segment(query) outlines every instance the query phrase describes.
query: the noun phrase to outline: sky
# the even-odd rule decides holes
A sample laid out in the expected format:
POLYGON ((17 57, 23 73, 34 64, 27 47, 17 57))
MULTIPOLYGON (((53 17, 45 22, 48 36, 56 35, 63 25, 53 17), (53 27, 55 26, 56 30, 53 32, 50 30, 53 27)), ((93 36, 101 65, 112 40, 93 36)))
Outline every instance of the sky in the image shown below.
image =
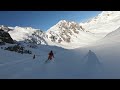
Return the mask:
POLYGON ((0 11, 0 25, 4 25, 13 27, 17 26, 24 27, 31 27, 36 29, 40 29, 44 31, 45 31, 51 27, 56 24, 61 20, 74 21, 79 23, 87 20, 88 19, 98 15, 98 14, 102 12, 100 11, 0 11))

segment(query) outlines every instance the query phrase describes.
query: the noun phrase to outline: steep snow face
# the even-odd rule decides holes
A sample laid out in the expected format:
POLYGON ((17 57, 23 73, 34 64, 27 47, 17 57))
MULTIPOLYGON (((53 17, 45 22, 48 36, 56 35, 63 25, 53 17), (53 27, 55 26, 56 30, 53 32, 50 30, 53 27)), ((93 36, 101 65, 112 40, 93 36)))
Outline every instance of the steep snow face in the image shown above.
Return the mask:
POLYGON ((119 26, 120 28, 120 11, 103 11, 103 12, 99 14, 99 15, 85 23, 80 23, 80 25, 82 25, 85 29, 86 30, 96 34, 96 35, 100 35, 98 36, 103 37, 110 32, 116 30, 119 26))
POLYGON ((14 30, 9 31, 10 34, 13 39, 17 41, 26 41, 31 42, 37 44, 47 44, 47 42, 43 39, 47 37, 46 36, 44 32, 40 30, 31 28, 32 27, 20 27, 16 26, 15 28, 9 27, 13 29, 14 30))
POLYGON ((119 28, 114 31, 113 31, 109 33, 103 38, 97 41, 97 45, 100 44, 98 45, 105 44, 115 44, 113 43, 119 44, 120 43, 119 38, 120 40, 120 26, 119 28))
POLYGON ((114 39, 112 40, 117 40, 117 42, 120 38, 120 27, 114 31, 111 32, 107 34, 105 38, 114 39))
POLYGON ((100 51, 103 50, 103 53, 105 49, 106 51, 105 51, 107 55, 108 52, 107 51, 111 51, 109 52, 112 56, 112 54, 116 54, 117 55, 116 51, 117 52, 119 53, 119 49, 120 41, 119 42, 120 36, 120 26, 119 28, 109 33, 103 38, 99 40, 98 40, 92 44, 85 47, 86 48, 87 47, 91 48, 92 46, 92 49, 100 51))
POLYGON ((36 29, 28 28, 24 28, 16 26, 14 29, 15 30, 9 31, 9 33, 14 40, 18 41, 22 41, 26 39, 27 37, 28 39, 28 36, 32 35, 32 34, 35 30, 36 29))

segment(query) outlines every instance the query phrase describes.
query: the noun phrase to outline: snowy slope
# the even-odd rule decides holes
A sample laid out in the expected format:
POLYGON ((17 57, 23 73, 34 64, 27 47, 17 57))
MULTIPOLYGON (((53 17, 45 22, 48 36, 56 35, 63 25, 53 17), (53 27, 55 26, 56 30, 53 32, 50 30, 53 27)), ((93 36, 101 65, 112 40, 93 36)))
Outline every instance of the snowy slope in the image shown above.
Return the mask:
MULTIPOLYGON (((116 44, 116 45, 120 43, 119 38, 120 40, 120 27, 115 30, 109 33, 104 37, 94 42, 91 46, 94 46, 92 45, 96 46, 97 44, 97 46, 106 45, 106 46, 109 45, 107 46, 111 45, 116 44)), ((89 44, 88 46, 90 46, 89 44)))
MULTIPOLYGON (((117 79, 115 78, 119 79, 120 77, 120 72, 119 68, 120 68, 119 62, 120 54, 119 56, 120 51, 119 49, 120 43, 112 43, 114 44, 110 44, 98 45, 94 46, 95 44, 92 46, 84 47, 71 50, 67 50, 60 48, 56 47, 46 46, 43 45, 38 48, 40 49, 31 49, 36 55, 36 59, 32 59, 33 55, 23 54, 11 53, 8 51, 0 50, 0 55, 1 53, 0 60, 0 73, 0 78, 2 79, 6 78, 9 79, 13 78, 12 79, 18 78, 16 79, 92 79, 101 79, 99 78, 106 79, 112 79, 110 78, 117 79), (87 61, 85 60, 88 59, 83 57, 89 52, 87 51, 91 50, 95 53, 99 60, 101 64, 97 67, 89 67, 88 69, 87 63, 83 63, 83 61, 87 61), (51 49, 54 51, 55 55, 54 61, 49 62, 46 64, 44 64, 44 63, 47 58, 48 53, 51 49)), ((91 61, 94 59, 90 58, 91 61)))
POLYGON ((80 54, 75 51, 62 49, 62 48, 53 47, 47 46, 49 47, 43 46, 38 48, 40 49, 35 50, 36 55, 36 59, 32 60, 33 55, 20 54, 14 53, 10 53, 7 51, 1 50, 0 63, 0 72, 3 72, 1 73, 0 74, 0 78, 3 79, 16 79, 14 78, 21 79, 60 79, 60 78, 64 79, 71 78, 71 79, 76 78, 88 78, 86 77, 90 75, 89 74, 87 75, 85 71, 84 73, 82 66, 80 57, 81 58, 82 56, 80 54), (46 64, 44 63, 47 58, 48 51, 52 49, 53 50, 55 54, 55 58, 54 61, 49 62, 46 64))
POLYGON ((115 42, 113 43, 111 40, 113 40, 115 40, 115 38, 119 39, 119 31, 120 30, 119 28, 113 32, 109 33, 104 39, 98 42, 88 46, 75 49, 71 50, 66 50, 62 48, 49 46, 47 45, 42 45, 37 49, 32 49, 28 48, 34 52, 32 55, 23 54, 11 53, 8 51, 1 50, 0 53, 1 54, 0 58, 0 73, 0 78, 4 78, 13 79, 17 78, 18 79, 119 79, 120 77, 120 69, 119 71, 120 65, 120 60, 119 62, 120 54, 119 56, 120 50, 119 49, 120 44, 119 42, 115 42), (83 63, 86 62, 87 62, 87 58, 84 58, 84 56, 89 52, 87 51, 92 50, 96 55, 100 63, 101 63, 100 66, 96 67, 88 67, 88 65, 92 65, 93 66, 94 61, 92 61, 93 59, 93 57, 90 58, 91 64, 83 63), (45 60, 47 59, 47 55, 50 50, 53 50, 55 54, 55 58, 53 59, 54 61, 49 62, 46 64, 44 64, 45 60), (33 55, 34 53, 36 56, 36 60, 32 59, 33 55), (106 40, 106 38, 108 38, 112 39, 110 40, 106 40))
POLYGON ((85 23, 80 23, 80 25, 82 25, 85 29, 86 30, 91 31, 91 32, 96 34, 97 35, 101 37, 103 37, 110 32, 116 30, 119 26, 120 28, 120 12, 118 11, 104 11, 97 16, 93 18, 87 22, 85 23))
MULTIPOLYGON (((32 55, 28 54, 30 55, 26 54, 22 54, 14 52, 6 51, 2 49, 0 51, 0 71, 3 73, 0 73, 0 77, 1 79, 6 78, 37 78, 39 77, 40 78, 44 77, 47 78, 45 75, 47 75, 47 73, 49 70, 47 72, 45 71, 44 70, 44 66, 47 66, 44 64, 45 60, 47 60, 48 53, 51 49, 52 51, 53 49, 55 56, 56 59, 56 54, 59 53, 63 52, 64 50, 64 49, 57 47, 46 46, 46 45, 44 46, 42 45, 37 47, 39 47, 39 49, 35 49, 29 48, 29 51, 30 49, 33 53, 32 55), (37 73, 35 73, 32 71, 31 70, 37 71, 38 72, 37 70, 39 70, 38 76, 38 77, 37 77, 36 77, 37 73), (36 55, 36 59, 34 61, 33 58, 34 53, 36 55), (40 73, 42 75, 40 76, 39 75, 40 73), (33 75, 30 77, 29 76, 29 75, 33 75), (29 74, 32 73, 34 74, 29 74), (23 77, 22 76, 23 74, 23 77)), ((12 46, 9 44, 5 45, 7 46, 3 46, 1 47, 12 46)))
POLYGON ((104 39, 109 39, 117 41, 119 41, 120 37, 120 27, 114 31, 111 32, 106 35, 104 39))
MULTIPOLYGON (((102 61, 103 66, 103 70, 99 77, 94 74, 96 78, 111 79, 119 79, 120 77, 120 69, 119 71, 120 65, 120 59, 119 61, 120 55, 119 56, 120 51, 120 47, 118 46, 120 46, 119 37, 120 39, 119 35, 114 35, 116 36, 112 35, 116 33, 111 33, 111 36, 110 34, 106 37, 98 42, 94 43, 94 44, 89 46, 88 44, 88 46, 83 48, 78 48, 74 50, 79 52, 78 53, 82 52, 82 55, 84 55, 89 51, 87 50, 91 50, 96 53, 96 54, 99 59, 101 63, 102 61), (107 37, 109 36, 110 38, 107 37)), ((119 32, 118 34, 120 34, 119 32)))
MULTIPOLYGON (((38 48, 31 48, 27 47, 27 44, 25 47, 33 52, 34 53, 32 54, 22 54, 14 52, 6 51, 2 49, 0 49, 0 78, 2 79, 6 78, 10 79, 12 78, 23 79, 92 79, 102 79, 120 79, 120 59, 119 61, 120 55, 119 56, 120 50, 120 41, 119 43, 120 35, 120 23, 120 13, 111 11, 113 12, 108 11, 110 12, 103 12, 96 17, 89 21, 89 22, 78 24, 74 22, 70 22, 63 20, 58 23, 54 26, 49 29, 48 31, 44 32, 46 34, 40 34, 40 36, 44 38, 42 40, 48 43, 48 45, 38 45, 37 44, 38 48), (47 58, 49 50, 53 50, 55 57, 52 61, 45 64, 44 63, 47 58), (61 36, 62 33, 65 38, 71 37, 70 42, 62 41, 64 42, 58 43, 57 40, 60 38, 64 39, 61 36), (57 37, 56 41, 56 42, 51 41, 50 36, 53 35, 57 37), (97 57, 100 63, 99 65, 96 65, 95 60, 96 60, 95 56, 97 57), (95 53, 95 55, 87 53, 90 50, 95 53), (33 59, 33 54, 37 56, 33 59), (76 33, 77 30, 80 33, 76 33), (60 47, 68 48, 64 49, 60 47), (87 55, 90 57, 85 57, 87 55), (93 63, 88 63, 88 62, 92 62, 93 63), (65 35, 63 34, 66 33, 65 35)), ((14 39, 18 41, 24 40, 24 38, 28 38, 29 34, 31 36, 36 30, 31 28, 27 28, 17 27, 16 28, 10 27, 12 30, 8 31, 14 39)), ((4 46, 0 46, 0 48, 3 47, 9 46, 12 44, 7 44, 4 46)))

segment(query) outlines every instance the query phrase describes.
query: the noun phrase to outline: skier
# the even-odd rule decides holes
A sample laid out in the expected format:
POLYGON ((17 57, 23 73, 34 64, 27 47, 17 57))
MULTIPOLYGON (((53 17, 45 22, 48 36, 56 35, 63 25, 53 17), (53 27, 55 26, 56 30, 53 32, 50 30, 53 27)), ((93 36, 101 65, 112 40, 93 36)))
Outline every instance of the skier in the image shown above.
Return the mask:
POLYGON ((35 55, 34 54, 33 59, 35 59, 35 55))
POLYGON ((52 50, 51 50, 48 55, 48 60, 52 60, 53 57, 54 59, 54 55, 52 50))
POLYGON ((47 63, 50 59, 51 61, 53 57, 54 59, 54 55, 52 50, 51 50, 48 55, 48 59, 44 62, 47 63))

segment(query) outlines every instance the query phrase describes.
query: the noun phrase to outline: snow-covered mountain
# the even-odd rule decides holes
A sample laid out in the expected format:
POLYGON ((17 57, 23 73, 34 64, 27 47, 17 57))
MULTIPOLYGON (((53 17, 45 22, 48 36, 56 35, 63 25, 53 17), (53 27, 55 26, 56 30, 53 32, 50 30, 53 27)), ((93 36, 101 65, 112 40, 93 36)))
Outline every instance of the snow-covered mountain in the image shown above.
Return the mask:
POLYGON ((46 33, 49 39, 54 42, 58 44, 56 45, 60 45, 66 48, 70 48, 68 47, 73 48, 83 46, 88 44, 92 42, 97 40, 97 39, 91 32, 87 31, 85 31, 83 27, 80 25, 78 24, 80 23, 65 21, 67 20, 62 20, 60 21, 55 25, 46 31, 46 33))
POLYGON ((88 45, 93 43, 94 42, 99 40, 106 36, 109 33, 115 30, 119 27, 120 27, 120 12, 118 11, 104 11, 97 16, 91 19, 86 22, 82 23, 83 22, 79 23, 73 21, 69 21, 63 20, 59 21, 56 25, 52 26, 51 28, 46 31, 43 31, 39 29, 35 29, 31 27, 17 27, 19 26, 13 27, 9 27, 1 25, 0 28, 1 28, 7 31, 11 36, 14 40, 19 41, 32 42, 36 44, 54 45, 57 46, 65 48, 70 49, 76 48, 88 45))
POLYGON ((55 25, 45 32, 41 30, 30 28, 32 27, 17 27, 19 26, 13 27, 7 27, 9 30, 10 28, 9 33, 14 40, 19 41, 32 42, 36 44, 54 45, 61 47, 68 48, 75 48, 77 47, 86 45, 96 40, 96 38, 93 34, 89 32, 84 30, 84 28, 77 23, 73 22, 69 22, 65 20, 62 20, 60 21, 55 25))

